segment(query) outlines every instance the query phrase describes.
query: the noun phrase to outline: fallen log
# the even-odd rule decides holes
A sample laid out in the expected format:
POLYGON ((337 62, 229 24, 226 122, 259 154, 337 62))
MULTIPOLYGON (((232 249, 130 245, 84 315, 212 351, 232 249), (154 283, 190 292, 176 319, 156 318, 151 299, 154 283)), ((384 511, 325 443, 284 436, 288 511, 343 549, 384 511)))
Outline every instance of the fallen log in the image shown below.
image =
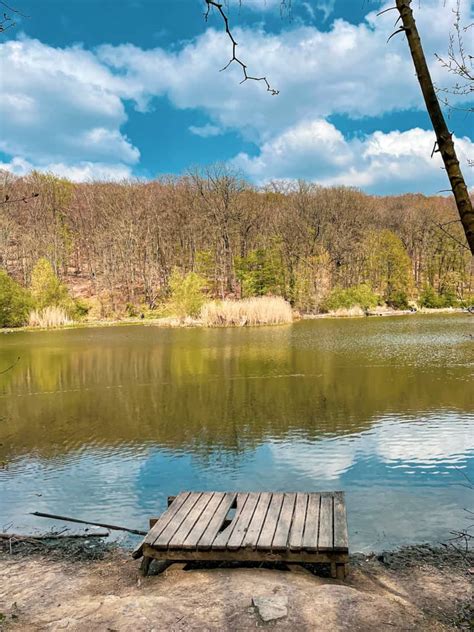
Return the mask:
POLYGON ((37 535, 33 534, 29 535, 12 533, 0 533, 0 539, 5 540, 13 539, 17 541, 45 540, 56 539, 54 540, 65 539, 72 539, 70 538, 79 539, 87 539, 91 537, 99 537, 103 538, 108 537, 109 533, 104 531, 105 532, 93 532, 85 534, 59 534, 55 533, 49 534, 41 534, 37 535))
POLYGON ((68 517, 40 512, 31 512, 30 515, 69 522, 84 524, 101 527, 106 529, 113 530, 125 531, 136 535, 140 535, 144 536, 148 533, 145 531, 139 530, 121 526, 113 525, 102 523, 89 521, 68 517))

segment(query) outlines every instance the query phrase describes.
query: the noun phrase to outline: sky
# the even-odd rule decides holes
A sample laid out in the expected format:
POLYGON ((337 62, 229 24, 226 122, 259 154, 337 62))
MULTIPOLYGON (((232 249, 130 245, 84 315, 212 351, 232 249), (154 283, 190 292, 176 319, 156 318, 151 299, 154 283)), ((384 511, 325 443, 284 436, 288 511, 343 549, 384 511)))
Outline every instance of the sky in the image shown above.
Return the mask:
MULTIPOLYGON (((291 11, 282 10, 279 0, 229 0, 226 8, 241 59, 248 65, 249 74, 265 75, 279 94, 272 97, 262 82, 242 81, 242 70, 234 64, 220 73, 232 55, 220 16, 214 11, 204 20, 204 0, 13 0, 8 2, 28 17, 17 16, 17 25, 0 35, 0 167, 20 175, 35 169, 82 181, 102 179, 153 178, 165 174, 181 174, 192 168, 222 161, 259 186, 273 180, 307 179, 322 185, 349 185, 373 194, 436 193, 449 185, 438 154, 431 157, 434 139, 403 34, 386 41, 394 29, 395 11, 376 15, 391 4, 380 0, 292 0, 291 11)), ((433 78, 439 87, 452 86, 453 80, 434 55, 446 56, 456 0, 414 0, 413 7, 433 78)), ((474 170, 466 164, 474 155, 474 119, 461 110, 466 103, 457 100, 448 121, 468 184, 474 186, 474 170)), ((474 6, 470 0, 460 0, 464 24, 474 22, 474 6)), ((465 34, 467 48, 472 52, 472 29, 465 34)))

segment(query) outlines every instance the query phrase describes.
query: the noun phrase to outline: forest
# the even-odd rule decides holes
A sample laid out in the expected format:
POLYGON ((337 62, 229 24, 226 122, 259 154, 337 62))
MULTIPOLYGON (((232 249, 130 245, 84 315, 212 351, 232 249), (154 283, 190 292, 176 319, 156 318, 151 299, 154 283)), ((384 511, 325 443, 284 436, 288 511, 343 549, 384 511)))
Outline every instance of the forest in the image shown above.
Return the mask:
POLYGON ((451 197, 410 194, 386 197, 368 195, 356 189, 339 186, 326 188, 307 182, 276 182, 257 188, 224 165, 217 165, 178 177, 164 177, 151 181, 95 182, 78 184, 52 175, 34 172, 23 178, 1 173, 0 240, 0 268, 3 272, 3 286, 31 289, 34 269, 48 261, 58 283, 55 296, 64 303, 64 286, 79 312, 98 318, 161 314, 173 293, 184 287, 211 299, 281 296, 302 313, 317 313, 358 304, 364 309, 381 303, 400 310, 414 303, 426 307, 445 307, 472 304, 474 291, 472 259, 451 197))

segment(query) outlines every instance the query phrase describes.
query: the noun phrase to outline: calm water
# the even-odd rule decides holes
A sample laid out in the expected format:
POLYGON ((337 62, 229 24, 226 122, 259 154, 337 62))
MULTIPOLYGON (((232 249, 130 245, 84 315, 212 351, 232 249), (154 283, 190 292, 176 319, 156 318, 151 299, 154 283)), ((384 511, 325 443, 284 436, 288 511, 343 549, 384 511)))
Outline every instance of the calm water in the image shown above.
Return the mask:
POLYGON ((167 495, 183 490, 346 490, 352 550, 363 550, 449 537, 449 530, 467 525, 463 507, 474 505, 474 493, 464 486, 466 475, 474 479, 474 316, 459 315, 308 321, 284 327, 217 330, 171 330, 138 326, 0 335, 0 371, 19 359, 14 369, 0 376, 0 528, 12 524, 18 529, 49 527, 48 522, 28 516, 29 511, 37 510, 145 528, 148 518, 164 509, 167 495))

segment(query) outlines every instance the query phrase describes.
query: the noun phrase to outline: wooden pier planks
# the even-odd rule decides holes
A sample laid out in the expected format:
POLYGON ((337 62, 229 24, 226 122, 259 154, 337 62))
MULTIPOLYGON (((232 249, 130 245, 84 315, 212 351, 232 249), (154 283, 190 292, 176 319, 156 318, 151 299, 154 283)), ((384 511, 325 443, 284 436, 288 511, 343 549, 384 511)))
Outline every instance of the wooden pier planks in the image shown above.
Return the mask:
POLYGON ((318 557, 324 561, 333 560, 335 564, 346 560, 348 551, 348 541, 344 492, 298 493, 244 492, 240 493, 222 492, 183 492, 174 499, 166 512, 161 516, 134 553, 134 557, 139 557, 146 549, 146 555, 153 555, 165 559, 167 552, 171 559, 178 559, 181 551, 184 559, 280 559, 290 561, 317 561, 318 557))

